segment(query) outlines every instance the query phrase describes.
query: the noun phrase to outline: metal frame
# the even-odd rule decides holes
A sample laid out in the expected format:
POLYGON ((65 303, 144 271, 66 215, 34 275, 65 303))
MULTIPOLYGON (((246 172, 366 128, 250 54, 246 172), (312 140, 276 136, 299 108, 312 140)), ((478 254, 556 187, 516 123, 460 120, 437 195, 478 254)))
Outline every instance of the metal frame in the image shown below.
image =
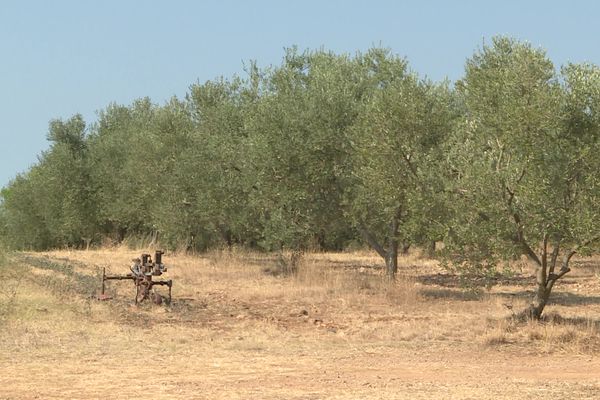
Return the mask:
POLYGON ((98 299, 105 300, 109 298, 105 295, 105 282, 108 280, 132 280, 136 288, 135 305, 148 299, 153 295, 152 300, 158 304, 162 303, 162 296, 152 291, 154 285, 164 286, 168 286, 168 297, 166 301, 168 305, 171 301, 172 297, 172 280, 161 280, 155 281, 152 277, 161 275, 168 270, 166 265, 162 263, 163 250, 156 250, 154 262, 150 254, 142 254, 140 258, 134 259, 130 269, 132 272, 124 275, 107 275, 104 267, 102 273, 102 282, 101 293, 98 299))

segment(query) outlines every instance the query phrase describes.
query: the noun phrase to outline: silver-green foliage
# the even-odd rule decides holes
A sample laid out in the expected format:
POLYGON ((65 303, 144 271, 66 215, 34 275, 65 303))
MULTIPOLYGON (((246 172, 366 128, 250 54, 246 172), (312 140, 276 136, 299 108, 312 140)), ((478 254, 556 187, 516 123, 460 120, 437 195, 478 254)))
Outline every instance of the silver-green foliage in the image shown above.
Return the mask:
POLYGON ((408 70, 405 60, 391 57, 373 59, 378 80, 372 95, 366 103, 353 129, 353 181, 348 190, 348 203, 347 215, 364 237, 386 261, 389 276, 393 276, 396 270, 398 243, 411 243, 439 237, 437 219, 443 187, 438 170, 441 159, 440 149, 450 132, 455 114, 452 92, 446 84, 434 84, 420 78, 408 70))
POLYGON ((357 117, 361 104, 371 91, 368 65, 364 65, 365 57, 361 55, 353 57, 321 51, 299 53, 296 49, 288 49, 282 66, 265 71, 266 87, 252 117, 248 119, 250 129, 248 146, 251 167, 255 172, 255 182, 250 201, 262 225, 261 241, 266 248, 288 247, 301 248, 313 243, 327 247, 339 247, 349 237, 350 225, 343 215, 342 200, 349 181, 352 159, 350 129, 357 117))
POLYGON ((40 155, 38 164, 25 173, 17 176, 2 192, 2 204, 7 243, 22 248, 43 248, 78 243, 85 237, 93 237, 97 230, 94 188, 90 180, 90 169, 86 139, 86 126, 80 114, 66 120, 54 120, 50 122, 48 138, 51 142, 51 148, 40 155))
POLYGON ((600 227, 596 224, 600 198, 600 179, 598 173, 600 83, 597 67, 572 65, 564 68, 560 76, 543 51, 528 44, 501 37, 494 39, 491 46, 485 46, 467 62, 465 78, 456 84, 466 112, 453 137, 447 153, 449 180, 450 205, 454 205, 454 216, 446 240, 448 251, 455 262, 486 269, 495 266, 498 262, 525 255, 538 266, 538 290, 533 315, 539 317, 555 281, 568 271, 568 262, 574 251, 587 250, 600 233, 600 227), (559 253, 567 256, 559 271, 557 263, 559 253))

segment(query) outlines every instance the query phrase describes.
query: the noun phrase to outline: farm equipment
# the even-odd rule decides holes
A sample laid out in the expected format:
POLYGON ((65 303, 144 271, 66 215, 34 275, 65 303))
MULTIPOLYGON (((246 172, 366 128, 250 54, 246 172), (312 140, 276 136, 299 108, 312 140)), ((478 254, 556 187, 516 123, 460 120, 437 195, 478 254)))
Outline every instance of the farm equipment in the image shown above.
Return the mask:
POLYGON ((105 268, 103 268, 102 275, 102 286, 101 293, 97 298, 101 300, 106 300, 111 298, 105 294, 105 282, 108 280, 132 280, 136 288, 135 303, 137 304, 149 299, 157 304, 161 304, 164 300, 167 304, 171 302, 171 298, 172 280, 153 280, 153 277, 160 276, 167 271, 167 266, 162 263, 162 259, 163 251, 157 250, 153 261, 150 254, 142 254, 140 258, 135 258, 130 268, 131 272, 124 275, 106 275, 105 268), (161 295, 153 290, 154 285, 164 286, 168 286, 168 297, 165 298, 161 295))

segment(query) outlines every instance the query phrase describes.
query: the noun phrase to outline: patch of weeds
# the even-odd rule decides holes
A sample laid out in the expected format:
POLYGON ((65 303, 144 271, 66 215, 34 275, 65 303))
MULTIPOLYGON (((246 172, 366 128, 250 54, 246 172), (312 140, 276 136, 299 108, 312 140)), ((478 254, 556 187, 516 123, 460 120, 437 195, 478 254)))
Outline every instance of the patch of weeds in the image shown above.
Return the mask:
POLYGON ((516 333, 519 328, 517 323, 512 318, 503 318, 505 319, 496 320, 488 319, 488 325, 491 329, 487 331, 483 338, 483 345, 494 347, 496 346, 505 345, 513 343, 515 331, 516 333))
POLYGON ((302 264, 304 253, 301 251, 293 251, 286 255, 283 251, 279 253, 275 264, 273 267, 264 268, 263 272, 268 275, 288 277, 297 275, 301 262, 302 264))
POLYGON ((454 264, 442 261, 441 266, 458 277, 460 286, 465 292, 478 298, 485 290, 489 291, 494 286, 500 282, 509 280, 515 277, 516 273, 509 263, 504 263, 501 269, 496 265, 488 263, 470 263, 454 264))
POLYGON ((65 296, 79 295, 88 298, 94 295, 101 283, 101 273, 99 268, 96 268, 94 274, 90 275, 79 273, 75 271, 76 264, 67 261, 59 260, 54 260, 47 257, 21 256, 20 260, 25 264, 38 269, 50 271, 51 273, 35 277, 35 282, 48 289, 54 294, 60 297, 65 296))
POLYGON ((25 271, 22 270, 18 271, 11 267, 10 262, 4 251, 0 250, 0 322, 4 322, 13 312, 15 308, 19 288, 22 282, 25 271))

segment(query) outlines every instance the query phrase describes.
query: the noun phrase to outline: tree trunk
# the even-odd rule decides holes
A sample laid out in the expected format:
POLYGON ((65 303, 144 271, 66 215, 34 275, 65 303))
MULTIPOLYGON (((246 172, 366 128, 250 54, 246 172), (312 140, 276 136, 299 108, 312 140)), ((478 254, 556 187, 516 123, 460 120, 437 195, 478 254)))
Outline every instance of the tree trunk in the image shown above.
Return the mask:
POLYGON ((398 268, 398 254, 399 242, 398 237, 399 227, 400 223, 401 211, 400 207, 398 207, 390 223, 388 237, 388 246, 387 253, 385 258, 386 262, 386 271, 388 279, 393 280, 395 279, 398 268))
POLYGON ((362 224, 359 225, 359 230, 364 239, 368 242, 385 261, 386 269, 386 274, 389 280, 394 280, 398 269, 398 255, 399 243, 398 236, 401 214, 401 210, 399 207, 390 221, 389 230, 386 236, 387 248, 384 248, 372 233, 362 224))
POLYGON ((539 263, 536 272, 536 278, 537 288, 536 293, 529 307, 524 312, 526 317, 538 320, 542 318, 542 314, 550 296, 552 290, 555 283, 567 273, 570 272, 569 263, 573 255, 577 253, 577 248, 572 249, 564 255, 561 267, 558 273, 554 273, 559 252, 559 242, 555 243, 549 264, 547 258, 547 239, 545 237, 542 258, 539 263))
POLYGON ((427 248, 426 253, 428 257, 433 258, 435 257, 436 247, 436 241, 434 240, 430 240, 429 239, 427 248))
POLYGON ((391 280, 395 279, 396 274, 398 269, 398 240, 392 240, 390 246, 388 250, 385 258, 386 268, 386 273, 387 277, 391 280))
POLYGON ((127 235, 127 228, 121 227, 116 227, 115 230, 116 240, 118 244, 122 243, 127 235))
POLYGON ((232 250, 234 241, 232 231, 226 227, 220 224, 219 228, 220 234, 222 239, 230 251, 232 250))
POLYGON ((538 282, 536 294, 527 310, 525 312, 527 317, 532 319, 539 320, 541 317, 550 295, 551 291, 547 289, 545 284, 541 284, 538 282))
POLYGON ((407 242, 403 242, 402 246, 402 250, 401 251, 402 255, 408 255, 410 247, 411 247, 411 243, 407 242))
POLYGON ((386 275, 390 280, 394 280, 398 269, 398 255, 399 241, 396 239, 388 239, 388 245, 387 249, 383 247, 367 229, 363 227, 360 227, 360 231, 363 237, 371 246, 385 261, 386 275))

